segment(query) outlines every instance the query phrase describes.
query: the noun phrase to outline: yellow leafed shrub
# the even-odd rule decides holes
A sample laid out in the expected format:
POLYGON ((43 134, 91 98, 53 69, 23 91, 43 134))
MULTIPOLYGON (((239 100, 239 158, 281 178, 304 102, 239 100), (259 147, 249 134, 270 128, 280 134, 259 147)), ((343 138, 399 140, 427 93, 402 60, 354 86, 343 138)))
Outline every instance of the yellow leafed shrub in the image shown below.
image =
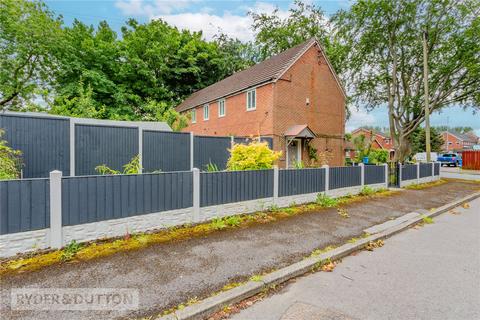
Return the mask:
POLYGON ((227 170, 232 171, 243 170, 271 169, 276 161, 278 160, 282 153, 271 150, 266 142, 253 141, 248 144, 235 144, 230 151, 230 157, 227 164, 227 170))

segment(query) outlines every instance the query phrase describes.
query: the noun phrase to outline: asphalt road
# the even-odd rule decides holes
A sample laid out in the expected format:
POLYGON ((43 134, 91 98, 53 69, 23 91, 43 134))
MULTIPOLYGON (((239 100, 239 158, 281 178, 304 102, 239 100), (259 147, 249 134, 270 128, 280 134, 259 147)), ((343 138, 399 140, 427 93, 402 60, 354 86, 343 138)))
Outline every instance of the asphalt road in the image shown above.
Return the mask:
POLYGON ((459 179, 470 180, 479 180, 480 182, 480 171, 478 170, 464 170, 458 167, 441 167, 440 174, 441 178, 459 179))
POLYGON ((345 258, 332 273, 320 272, 304 276, 285 288, 279 293, 259 302, 231 318, 237 320, 273 319, 290 320, 296 319, 300 320, 393 319, 405 320, 412 319, 456 319, 469 320, 480 319, 480 198, 470 203, 471 209, 457 208, 458 214, 446 213, 436 218, 434 223, 417 229, 410 229, 387 240, 384 246, 372 252, 364 251, 356 255, 345 258))

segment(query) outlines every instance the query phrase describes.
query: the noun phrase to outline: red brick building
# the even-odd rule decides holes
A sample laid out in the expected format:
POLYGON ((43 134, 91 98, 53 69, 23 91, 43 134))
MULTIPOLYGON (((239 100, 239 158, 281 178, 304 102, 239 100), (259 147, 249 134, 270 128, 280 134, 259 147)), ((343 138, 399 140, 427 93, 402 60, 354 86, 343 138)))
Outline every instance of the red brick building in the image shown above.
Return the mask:
POLYGON ((470 150, 474 148, 472 147, 478 143, 478 137, 474 134, 462 134, 457 132, 447 131, 442 132, 442 136, 444 143, 441 149, 445 152, 459 152, 465 150, 470 150))
MULTIPOLYGON (((389 137, 377 131, 365 128, 359 128, 354 130, 351 134, 352 135, 351 142, 358 136, 364 135, 367 142, 372 141, 372 149, 380 149, 389 151, 390 157, 393 158, 394 151, 394 147, 393 142, 389 137)), ((350 148, 350 158, 354 158, 356 154, 350 148)))
POLYGON ((191 118, 188 127, 183 131, 191 131, 198 135, 239 136, 264 136, 273 138, 273 149, 283 153, 279 163, 281 167, 291 166, 297 161, 309 161, 309 147, 316 148, 318 153, 324 153, 328 155, 330 165, 344 165, 345 93, 333 69, 320 45, 314 38, 260 63, 192 94, 175 109, 182 113, 190 113, 191 118))

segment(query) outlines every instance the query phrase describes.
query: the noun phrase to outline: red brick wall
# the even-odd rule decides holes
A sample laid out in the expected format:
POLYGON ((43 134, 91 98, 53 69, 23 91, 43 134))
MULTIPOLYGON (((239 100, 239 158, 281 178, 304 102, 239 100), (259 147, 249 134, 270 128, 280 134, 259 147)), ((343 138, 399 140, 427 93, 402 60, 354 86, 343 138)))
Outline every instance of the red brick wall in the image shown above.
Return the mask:
POLYGON ((273 127, 272 106, 273 102, 272 97, 273 92, 272 90, 273 84, 270 83, 256 88, 256 110, 247 111, 246 106, 246 93, 244 92, 226 98, 226 112, 224 117, 218 117, 218 102, 209 103, 210 112, 208 121, 203 119, 203 106, 196 108, 197 112, 196 123, 191 123, 182 131, 189 132, 193 132, 198 135, 213 135, 226 136, 230 135, 241 136, 273 135, 273 127))
MULTIPOLYGON (((274 130, 278 143, 275 148, 285 153, 285 141, 283 134, 289 127, 298 124, 307 124, 316 135, 325 136, 316 138, 310 143, 320 152, 327 152, 332 154, 332 158, 328 165, 335 166, 344 165, 344 143, 343 139, 345 118, 345 102, 342 92, 324 59, 316 48, 312 47, 277 81, 274 91, 274 130), (310 104, 305 104, 308 97, 310 104)), ((285 154, 281 158, 281 165, 285 165, 285 154)), ((304 160, 309 158, 304 149, 304 160)))

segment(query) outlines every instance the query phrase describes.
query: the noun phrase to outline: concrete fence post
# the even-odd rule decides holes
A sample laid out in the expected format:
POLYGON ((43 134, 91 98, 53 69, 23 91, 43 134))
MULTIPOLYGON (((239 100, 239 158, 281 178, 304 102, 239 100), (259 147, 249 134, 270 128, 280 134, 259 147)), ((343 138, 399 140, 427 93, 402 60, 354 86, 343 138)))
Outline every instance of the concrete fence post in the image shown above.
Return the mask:
POLYGON ((360 163, 359 165, 361 169, 361 186, 363 187, 365 184, 365 167, 364 163, 360 163))
POLYGON ((190 170, 193 170, 194 168, 194 136, 193 132, 190 132, 190 170))
POLYGON ((398 163, 398 185, 400 189, 402 186, 402 163, 398 163))
POLYGON ((432 176, 431 180, 433 181, 435 178, 435 163, 433 160, 431 163, 432 166, 431 171, 431 178, 432 176))
POLYGON ((418 162, 416 163, 417 177, 417 184, 420 183, 420 163, 418 162))
POLYGON ((275 206, 278 202, 279 188, 279 169, 277 165, 276 164, 273 168, 273 203, 275 206))
POLYGON ((70 164, 69 162, 70 170, 70 176, 75 176, 75 127, 75 123, 73 118, 69 118, 69 148, 70 164))
POLYGON ((388 163, 384 163, 383 166, 384 164, 385 176, 385 188, 388 188, 389 186, 389 172, 388 163))
POLYGON ((233 148, 235 141, 234 140, 234 136, 230 136, 231 140, 230 142, 231 148, 233 148))
POLYGON ((321 167, 325 169, 325 194, 327 194, 329 190, 329 167, 328 165, 324 165, 321 167))
POLYGON ((61 193, 62 173, 61 171, 56 170, 49 173, 50 180, 50 247, 55 249, 59 249, 63 246, 62 223, 62 197, 61 193))
POLYGON ((139 173, 143 173, 143 129, 140 127, 138 127, 138 145, 139 169, 139 173))
POLYGON ((193 177, 193 222, 199 222, 200 220, 200 171, 197 167, 192 169, 193 177))

